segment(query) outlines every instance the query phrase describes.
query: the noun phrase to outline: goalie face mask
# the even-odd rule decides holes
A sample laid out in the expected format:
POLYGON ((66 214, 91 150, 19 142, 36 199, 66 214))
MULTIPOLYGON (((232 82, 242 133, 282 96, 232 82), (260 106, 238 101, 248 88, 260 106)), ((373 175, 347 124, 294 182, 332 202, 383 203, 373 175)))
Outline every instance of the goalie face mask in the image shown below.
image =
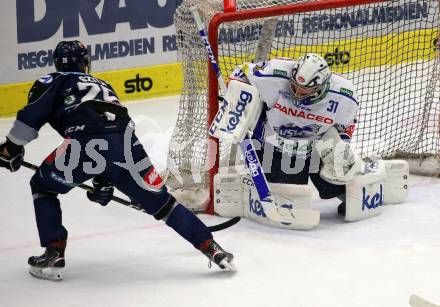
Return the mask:
POLYGON ((298 59, 291 72, 291 85, 290 85, 293 97, 297 100, 300 101, 310 97, 315 97, 319 96, 323 88, 330 78, 331 72, 327 63, 323 58, 313 53, 310 53, 298 59))
POLYGON ((89 74, 91 70, 91 62, 89 57, 87 48, 85 47, 83 43, 77 40, 72 41, 63 41, 59 42, 54 51, 53 55, 54 61, 54 65, 57 71, 62 72, 80 72, 84 73, 89 74))

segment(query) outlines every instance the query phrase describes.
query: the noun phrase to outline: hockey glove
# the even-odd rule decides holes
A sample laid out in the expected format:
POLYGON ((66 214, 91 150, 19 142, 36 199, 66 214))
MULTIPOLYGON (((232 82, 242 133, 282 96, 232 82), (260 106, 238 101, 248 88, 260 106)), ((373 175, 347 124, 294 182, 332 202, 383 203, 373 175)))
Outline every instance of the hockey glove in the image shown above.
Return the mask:
POLYGON ((7 138, 5 143, 0 144, 0 167, 6 168, 12 172, 19 170, 23 161, 25 151, 23 146, 17 145, 12 142, 7 138), (8 156, 4 156, 4 150, 6 149, 8 156))
POLYGON ((321 157, 322 163, 323 164, 320 171, 320 177, 331 184, 340 185, 345 185, 353 180, 354 176, 360 172, 362 164, 362 160, 358 156, 350 144, 342 140, 338 132, 334 127, 332 127, 320 137, 322 138, 315 142, 315 147, 318 151, 321 157))
POLYGON ((105 206, 109 203, 112 198, 114 190, 114 188, 112 184, 103 178, 99 176, 97 176, 92 181, 94 189, 92 192, 88 191, 87 192, 87 196, 90 201, 99 203, 100 205, 105 206))

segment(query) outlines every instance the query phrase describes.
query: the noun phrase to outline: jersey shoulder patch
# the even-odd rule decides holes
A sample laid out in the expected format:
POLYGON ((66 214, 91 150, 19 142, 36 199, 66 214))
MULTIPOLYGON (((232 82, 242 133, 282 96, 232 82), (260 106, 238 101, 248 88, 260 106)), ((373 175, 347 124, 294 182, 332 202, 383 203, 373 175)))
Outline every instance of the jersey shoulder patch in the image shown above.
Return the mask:
POLYGON ((276 58, 278 59, 274 59, 264 62, 258 63, 254 66, 253 71, 253 75, 257 77, 279 78, 288 80, 290 78, 290 74, 292 67, 295 62, 291 60, 286 60, 276 58))
POLYGON ((349 80, 338 74, 332 73, 332 75, 330 83, 330 92, 344 96, 358 103, 355 89, 353 83, 349 80))
POLYGON ((38 82, 45 84, 49 84, 53 82, 54 78, 52 74, 47 74, 49 75, 44 76, 39 79, 38 78, 38 82))
POLYGON ((57 73, 52 73, 42 77, 35 81, 32 87, 29 92, 28 97, 28 103, 32 103, 36 101, 52 86, 55 81, 61 74, 57 73))
POLYGON ((349 80, 338 74, 334 73, 332 73, 331 82, 330 80, 331 85, 330 89, 337 92, 351 96, 353 96, 355 91, 353 83, 349 80))
POLYGON ((343 87, 340 88, 340 93, 350 96, 353 96, 354 92, 351 90, 347 88, 343 87))

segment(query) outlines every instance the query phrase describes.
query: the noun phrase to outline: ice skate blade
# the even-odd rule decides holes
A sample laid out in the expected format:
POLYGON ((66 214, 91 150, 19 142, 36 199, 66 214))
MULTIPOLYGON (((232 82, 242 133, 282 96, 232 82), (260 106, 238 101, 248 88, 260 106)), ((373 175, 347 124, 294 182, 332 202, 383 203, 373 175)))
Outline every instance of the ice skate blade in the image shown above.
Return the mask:
POLYGON ((63 279, 62 272, 62 268, 56 268, 52 267, 46 268, 42 268, 30 266, 29 271, 29 272, 32 276, 40 279, 44 279, 54 281, 60 281, 63 279))
POLYGON ((222 260, 219 265, 223 270, 233 271, 237 271, 235 266, 232 261, 233 260, 229 261, 226 258, 222 260))

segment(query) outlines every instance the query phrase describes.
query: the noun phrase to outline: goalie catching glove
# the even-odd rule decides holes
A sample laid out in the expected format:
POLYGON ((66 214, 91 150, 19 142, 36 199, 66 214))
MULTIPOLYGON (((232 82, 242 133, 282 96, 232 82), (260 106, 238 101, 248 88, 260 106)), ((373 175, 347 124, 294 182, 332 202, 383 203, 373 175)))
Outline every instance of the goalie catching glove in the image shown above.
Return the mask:
POLYGON ((350 144, 342 140, 338 132, 335 127, 331 127, 327 132, 322 135, 320 140, 316 141, 315 146, 321 158, 323 164, 320 171, 320 176, 328 182, 337 185, 344 185, 351 181, 355 175, 359 173, 362 166, 362 162, 350 145, 350 144))
POLYGON ((263 107, 263 103, 260 101, 258 89, 252 85, 236 80, 230 80, 225 97, 220 101, 219 108, 214 120, 210 126, 209 133, 213 137, 234 143, 240 143, 245 137, 248 131, 252 131, 255 127, 263 107))

